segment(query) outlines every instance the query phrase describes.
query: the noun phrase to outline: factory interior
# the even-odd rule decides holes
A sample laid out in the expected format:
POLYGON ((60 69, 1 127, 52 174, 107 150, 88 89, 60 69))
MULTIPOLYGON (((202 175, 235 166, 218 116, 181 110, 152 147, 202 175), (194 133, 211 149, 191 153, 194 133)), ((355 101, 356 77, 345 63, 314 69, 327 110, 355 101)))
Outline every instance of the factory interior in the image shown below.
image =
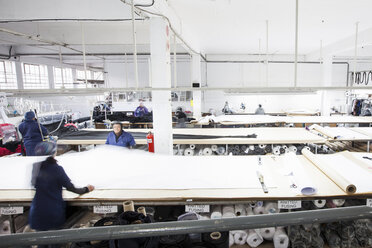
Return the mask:
POLYGON ((65 0, 0 0, 0 247, 127 248, 341 248, 372 247, 372 98, 372 1, 361 0, 65 0))

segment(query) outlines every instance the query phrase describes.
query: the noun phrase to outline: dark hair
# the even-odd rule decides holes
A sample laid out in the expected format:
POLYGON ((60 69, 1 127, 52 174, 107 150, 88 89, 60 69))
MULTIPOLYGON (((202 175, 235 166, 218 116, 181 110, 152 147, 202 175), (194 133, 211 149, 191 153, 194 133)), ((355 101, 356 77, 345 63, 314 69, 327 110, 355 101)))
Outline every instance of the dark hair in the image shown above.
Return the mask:
POLYGON ((56 164, 57 162, 57 160, 52 156, 47 157, 42 163, 41 161, 41 164, 40 169, 44 167, 44 166, 48 166, 50 164, 56 164))
POLYGON ((259 107, 262 107, 261 103, 260 105, 259 103, 259 107))
POLYGON ((122 130, 123 126, 121 122, 114 122, 112 123, 112 127, 115 125, 120 125, 120 126, 122 130))

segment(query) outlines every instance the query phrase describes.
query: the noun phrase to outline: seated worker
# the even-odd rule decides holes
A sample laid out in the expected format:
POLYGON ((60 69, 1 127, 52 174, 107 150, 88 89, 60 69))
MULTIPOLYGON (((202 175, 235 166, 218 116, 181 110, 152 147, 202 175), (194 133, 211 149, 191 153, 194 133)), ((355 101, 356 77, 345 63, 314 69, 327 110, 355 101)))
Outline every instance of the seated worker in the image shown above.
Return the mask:
POLYGON ((261 104, 257 105, 260 106, 256 109, 255 114, 256 115, 265 115, 265 113, 264 109, 263 109, 261 104))
POLYGON ((24 145, 26 150, 26 156, 35 156, 34 150, 37 144, 43 141, 42 136, 42 135, 44 136, 48 135, 48 131, 47 130, 44 126, 40 124, 40 129, 36 120, 35 119, 35 114, 33 111, 29 111, 25 113, 24 117, 24 121, 20 124, 18 128, 23 138, 24 145), (40 131, 41 128, 41 133, 40 131))
POLYGON ((226 101, 224 106, 222 110, 222 113, 227 114, 232 114, 233 112, 230 108, 228 102, 226 101))
POLYGON ((185 128, 186 126, 185 122, 186 122, 187 118, 186 114, 183 111, 182 107, 177 107, 175 114, 176 119, 177 117, 177 122, 176 127, 181 128, 185 128))
POLYGON ((133 148, 136 144, 134 139, 132 135, 130 133, 126 132, 122 129, 122 124, 119 122, 115 122, 112 124, 113 128, 113 132, 110 132, 108 136, 105 144, 112 145, 120 146, 129 148, 133 148))
POLYGON ((148 114, 148 110, 144 105, 142 101, 141 101, 139 106, 138 106, 134 112, 134 116, 137 117, 142 117, 147 114, 148 114))

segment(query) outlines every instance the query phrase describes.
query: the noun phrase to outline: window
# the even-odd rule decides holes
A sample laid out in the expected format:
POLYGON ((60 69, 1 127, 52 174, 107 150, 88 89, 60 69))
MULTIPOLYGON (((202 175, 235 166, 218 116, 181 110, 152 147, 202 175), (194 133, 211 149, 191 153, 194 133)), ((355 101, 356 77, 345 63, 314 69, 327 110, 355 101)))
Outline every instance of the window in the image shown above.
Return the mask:
MULTIPOLYGON (((76 70, 76 88, 86 88, 85 81, 85 71, 83 70, 76 70)), ((87 86, 88 88, 92 88, 92 85, 88 81, 92 79, 92 71, 88 70, 86 70, 86 75, 88 82, 87 86)))
POLYGON ((0 89, 17 89, 17 80, 15 68, 15 63, 11 61, 0 61, 0 89))
POLYGON ((61 67, 54 67, 54 87, 57 89, 62 88, 63 85, 66 88, 74 88, 73 80, 72 69, 70 68, 62 68, 62 70, 61 71, 61 67), (63 74, 61 73, 62 71, 63 73, 63 74))
POLYGON ((26 89, 48 89, 49 87, 48 76, 47 67, 46 65, 42 65, 28 64, 24 63, 23 66, 24 87, 26 89))

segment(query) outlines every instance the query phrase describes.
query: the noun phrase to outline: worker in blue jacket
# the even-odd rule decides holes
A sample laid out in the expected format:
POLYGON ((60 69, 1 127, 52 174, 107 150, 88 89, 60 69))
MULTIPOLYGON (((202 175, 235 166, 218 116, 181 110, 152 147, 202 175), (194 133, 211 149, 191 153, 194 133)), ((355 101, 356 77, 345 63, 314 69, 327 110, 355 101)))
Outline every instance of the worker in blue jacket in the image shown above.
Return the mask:
POLYGON ((107 138, 106 143, 106 144, 111 145, 121 146, 123 147, 132 148, 136 145, 135 141, 133 137, 130 133, 126 132, 122 129, 122 124, 119 122, 114 122, 112 126, 113 126, 113 132, 110 132, 107 138))
POLYGON ((134 116, 137 117, 142 117, 147 114, 148 114, 148 109, 144 106, 143 102, 140 102, 140 105, 138 106, 134 112, 134 116))
MULTIPOLYGON (((35 195, 31 204, 28 221, 31 228, 40 231, 54 230, 63 228, 63 224, 65 223, 65 203, 62 197, 62 189, 65 188, 69 191, 79 194, 87 193, 94 190, 94 186, 88 185, 82 188, 77 188, 74 186, 62 167, 58 165, 55 158, 57 147, 56 143, 52 142, 40 142, 35 148, 35 155, 40 156, 48 156, 45 161, 34 163, 33 166, 31 182, 34 187, 35 187, 36 191, 35 195)), ((39 245, 39 247, 61 247, 58 245, 39 245)))
POLYGON ((48 133, 47 129, 42 125, 40 123, 40 129, 36 120, 35 119, 35 114, 33 111, 29 111, 25 113, 24 117, 24 121, 20 124, 18 128, 23 138, 24 144, 26 151, 26 156, 35 156, 34 150, 36 145, 42 141, 43 141, 42 137, 43 136, 41 135, 46 136, 48 133), (40 131, 41 128, 41 133, 40 131), (42 135, 41 134, 42 131, 42 135))

